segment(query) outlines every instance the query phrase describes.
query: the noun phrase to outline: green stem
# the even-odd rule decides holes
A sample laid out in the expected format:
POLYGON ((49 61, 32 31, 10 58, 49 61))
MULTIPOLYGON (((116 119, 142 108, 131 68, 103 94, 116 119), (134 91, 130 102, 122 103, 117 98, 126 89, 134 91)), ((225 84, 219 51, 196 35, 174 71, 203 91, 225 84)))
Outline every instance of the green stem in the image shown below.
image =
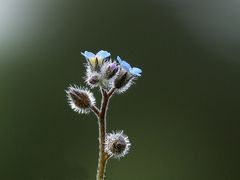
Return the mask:
POLYGON ((96 180, 104 180, 106 167, 107 162, 109 158, 109 156, 104 150, 104 145, 106 133, 106 113, 108 108, 109 100, 113 94, 114 93, 114 89, 112 89, 107 93, 105 90, 101 89, 102 99, 101 106, 100 110, 98 114, 99 132, 99 152, 98 167, 96 180))

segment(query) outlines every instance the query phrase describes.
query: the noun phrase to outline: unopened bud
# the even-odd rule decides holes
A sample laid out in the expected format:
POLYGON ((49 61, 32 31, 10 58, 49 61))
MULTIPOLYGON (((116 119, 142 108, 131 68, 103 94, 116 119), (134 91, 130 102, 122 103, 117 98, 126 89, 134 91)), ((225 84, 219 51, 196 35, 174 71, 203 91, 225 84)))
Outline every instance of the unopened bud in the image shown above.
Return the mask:
POLYGON ((74 87, 70 86, 66 92, 67 94, 68 102, 72 109, 77 112, 82 113, 86 113, 90 112, 91 107, 94 105, 95 105, 95 97, 94 99, 93 94, 86 89, 82 89, 78 87, 75 85, 74 87))
POLYGON ((110 63, 107 68, 105 74, 106 74, 106 78, 109 79, 111 79, 115 74, 116 76, 116 74, 118 71, 118 66, 114 63, 110 63))
POLYGON ((105 151, 107 154, 116 158, 120 158, 123 157, 127 154, 129 150, 131 145, 128 138, 124 133, 123 135, 123 131, 117 131, 119 132, 114 132, 107 134, 105 141, 105 151))
POLYGON ((134 77, 125 70, 123 69, 121 69, 114 82, 114 86, 118 91, 119 92, 123 92, 127 90, 132 84, 132 80, 134 77))
POLYGON ((85 81, 91 88, 97 87, 99 84, 100 79, 100 75, 98 73, 92 74, 94 73, 89 73, 88 76, 85 81))

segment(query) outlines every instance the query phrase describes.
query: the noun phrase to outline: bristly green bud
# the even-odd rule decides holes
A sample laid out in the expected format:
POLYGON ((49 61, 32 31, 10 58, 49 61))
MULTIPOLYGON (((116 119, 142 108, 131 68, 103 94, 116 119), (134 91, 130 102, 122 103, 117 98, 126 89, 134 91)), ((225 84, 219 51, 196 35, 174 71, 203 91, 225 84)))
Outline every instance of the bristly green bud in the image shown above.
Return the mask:
POLYGON ((101 81, 101 75, 99 73, 95 72, 87 71, 86 77, 85 78, 85 82, 92 88, 99 86, 99 82, 101 81))
POLYGON ((126 71, 127 70, 121 69, 116 78, 114 82, 114 86, 116 89, 118 93, 120 93, 124 92, 132 85, 133 81, 132 81, 135 77, 126 71))
POLYGON ((66 90, 68 101, 69 104, 73 110, 79 113, 89 113, 91 109, 91 107, 95 105, 95 99, 92 93, 86 89, 81 89, 83 88, 78 87, 75 85, 74 87, 72 86, 69 87, 68 90, 66 90))
POLYGON ((108 78, 108 80, 112 78, 116 75, 118 71, 118 67, 116 63, 112 62, 114 63, 110 63, 108 64, 106 69, 104 73, 106 78, 107 80, 108 78))
POLYGON ((128 137, 124 134, 123 135, 123 131, 119 131, 115 132, 113 131, 112 133, 108 133, 105 140, 105 152, 110 156, 118 159, 125 156, 129 151, 131 144, 129 141, 128 137))

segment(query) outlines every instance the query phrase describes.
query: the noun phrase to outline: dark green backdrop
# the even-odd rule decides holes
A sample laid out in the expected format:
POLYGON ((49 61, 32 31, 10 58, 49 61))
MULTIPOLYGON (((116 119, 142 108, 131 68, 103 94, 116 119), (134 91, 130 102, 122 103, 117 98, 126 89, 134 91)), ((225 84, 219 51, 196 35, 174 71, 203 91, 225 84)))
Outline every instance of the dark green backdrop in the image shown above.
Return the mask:
POLYGON ((214 1, 141 0, 103 0, 99 1, 83 0, 46 0, 42 1, 32 0, 1 0, 0 11, 0 180, 90 180, 95 178, 98 152, 97 137, 97 122, 94 115, 79 115, 71 110, 67 104, 64 90, 71 84, 83 85, 84 65, 85 60, 79 53, 86 50, 96 52, 101 49, 110 51, 114 57, 119 55, 134 65, 143 68, 143 75, 127 93, 113 98, 111 102, 108 117, 108 131, 122 129, 128 134, 132 144, 131 152, 122 160, 109 160, 106 179, 114 180, 240 180, 239 165, 239 154, 240 116, 239 112, 240 94, 240 22, 240 3, 232 0, 214 1))

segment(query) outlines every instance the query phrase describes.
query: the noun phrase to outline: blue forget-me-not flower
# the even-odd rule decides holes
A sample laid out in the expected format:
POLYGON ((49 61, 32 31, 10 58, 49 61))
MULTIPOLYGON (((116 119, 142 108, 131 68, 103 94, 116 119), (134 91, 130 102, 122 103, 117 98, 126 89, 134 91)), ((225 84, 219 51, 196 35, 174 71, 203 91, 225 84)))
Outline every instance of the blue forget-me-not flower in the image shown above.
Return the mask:
POLYGON ((81 53, 87 60, 91 66, 93 70, 95 70, 99 67, 97 66, 101 67, 103 63, 104 60, 109 59, 111 55, 110 53, 106 51, 100 50, 97 54, 91 53, 93 52, 86 51, 83 53, 82 51, 81 53))
POLYGON ((139 68, 135 67, 131 67, 131 65, 124 60, 122 59, 118 56, 117 55, 117 60, 122 68, 126 70, 128 72, 135 76, 141 76, 142 70, 139 68))

